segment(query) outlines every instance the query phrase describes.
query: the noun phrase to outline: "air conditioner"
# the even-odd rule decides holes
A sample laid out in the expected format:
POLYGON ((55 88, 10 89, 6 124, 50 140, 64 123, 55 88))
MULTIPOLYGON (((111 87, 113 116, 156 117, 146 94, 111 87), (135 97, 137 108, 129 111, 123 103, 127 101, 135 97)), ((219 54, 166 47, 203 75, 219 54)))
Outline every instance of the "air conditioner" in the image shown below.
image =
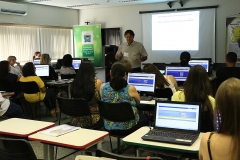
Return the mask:
POLYGON ((23 16, 27 15, 27 5, 23 4, 14 3, 8 2, 0 1, 0 13, 2 14, 6 14, 19 15, 23 16))

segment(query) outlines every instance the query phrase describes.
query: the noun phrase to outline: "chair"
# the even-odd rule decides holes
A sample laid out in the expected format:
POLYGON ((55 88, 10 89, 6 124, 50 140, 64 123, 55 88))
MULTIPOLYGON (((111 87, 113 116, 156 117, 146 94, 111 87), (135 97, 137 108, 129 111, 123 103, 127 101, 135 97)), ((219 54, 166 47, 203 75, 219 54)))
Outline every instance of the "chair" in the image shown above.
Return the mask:
POLYGON ((0 159, 3 160, 37 160, 37 158, 31 146, 28 141, 22 139, 18 139, 6 138, 0 137, 0 159))
POLYGON ((166 64, 164 63, 153 63, 153 65, 154 65, 160 70, 165 70, 166 66, 166 64))
POLYGON ((169 88, 164 88, 160 89, 155 89, 154 96, 154 97, 159 98, 168 98, 166 99, 171 100, 171 98, 173 94, 172 90, 169 88))
MULTIPOLYGON (((24 96, 21 97, 21 101, 23 105, 24 106, 25 106, 24 112, 26 112, 27 108, 26 107, 30 108, 31 112, 31 118, 33 119, 34 117, 33 110, 36 110, 36 118, 38 114, 38 108, 42 109, 41 108, 40 102, 40 96, 39 94, 40 90, 36 82, 32 81, 30 82, 20 82, 21 91, 26 94, 33 94, 38 93, 39 101, 35 103, 31 103, 26 100, 24 96)), ((39 116, 39 120, 41 120, 41 116, 39 116)))
MULTIPOLYGON (((145 160, 148 158, 144 157, 136 157, 124 156, 116 154, 106 151, 102 149, 97 149, 96 152, 96 157, 102 157, 111 158, 119 160, 145 160)), ((162 158, 158 157, 150 157, 149 156, 150 160, 163 160, 162 158)))
POLYGON ((67 75, 61 74, 61 79, 74 79, 76 75, 77 74, 69 74, 67 75))
MULTIPOLYGON (((135 115, 134 114, 131 106, 130 103, 126 102, 118 103, 113 103, 103 102, 101 101, 99 106, 99 110, 102 117, 110 121, 117 122, 123 122, 133 120, 135 119, 135 115)), ((118 135, 118 130, 109 130, 105 129, 109 132, 110 143, 112 151, 113 149, 112 147, 111 136, 116 137, 117 137, 117 141, 118 149, 119 151, 120 145, 120 138, 123 138, 129 134, 131 133, 124 133, 124 131, 120 130, 118 135)))
POLYGON ((0 79, 0 91, 13 92, 15 91, 13 86, 12 86, 11 82, 5 79, 0 79))

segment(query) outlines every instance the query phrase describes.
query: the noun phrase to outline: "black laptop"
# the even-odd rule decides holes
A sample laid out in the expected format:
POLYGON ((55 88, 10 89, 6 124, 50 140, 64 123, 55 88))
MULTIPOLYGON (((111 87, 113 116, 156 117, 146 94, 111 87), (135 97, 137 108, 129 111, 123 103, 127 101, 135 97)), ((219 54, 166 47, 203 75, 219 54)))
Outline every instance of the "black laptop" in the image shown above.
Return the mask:
POLYGON ((199 136, 200 132, 200 103, 175 102, 171 101, 156 101, 156 112, 154 128, 152 129, 141 138, 144 140, 163 142, 176 144, 187 145, 191 145, 196 141, 199 136))

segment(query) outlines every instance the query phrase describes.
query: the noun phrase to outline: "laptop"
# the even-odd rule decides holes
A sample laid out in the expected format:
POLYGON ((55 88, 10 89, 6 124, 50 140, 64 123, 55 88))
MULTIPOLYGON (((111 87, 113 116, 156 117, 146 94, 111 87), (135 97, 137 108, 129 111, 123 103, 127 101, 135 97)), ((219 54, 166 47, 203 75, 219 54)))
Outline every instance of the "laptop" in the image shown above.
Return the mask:
POLYGON ((145 140, 161 142, 172 143, 172 144, 191 145, 198 139, 200 132, 200 103, 177 102, 167 101, 156 101, 155 105, 156 107, 156 112, 155 119, 154 128, 149 131, 149 132, 142 136, 142 139, 145 140))
POLYGON ((40 59, 35 59, 37 60, 33 60, 33 64, 35 65, 39 65, 40 63, 40 59))
POLYGON ((72 65, 74 68, 74 69, 78 70, 80 66, 81 62, 80 58, 79 60, 73 60, 72 65))
POLYGON ((141 100, 145 100, 148 101, 152 100, 154 94, 155 88, 155 80, 156 76, 155 74, 143 73, 128 73, 128 77, 127 80, 128 84, 129 84, 133 85, 140 94, 141 96, 140 95, 141 100))
POLYGON ((200 65, 204 67, 206 70, 206 72, 209 72, 209 60, 190 60, 189 63, 190 66, 200 65))
POLYGON ((191 67, 179 66, 166 66, 165 76, 166 75, 170 75, 174 76, 177 82, 182 82, 186 81, 190 68, 191 67))
POLYGON ((36 71, 35 72, 37 76, 44 77, 48 77, 49 75, 49 65, 35 65, 36 71))

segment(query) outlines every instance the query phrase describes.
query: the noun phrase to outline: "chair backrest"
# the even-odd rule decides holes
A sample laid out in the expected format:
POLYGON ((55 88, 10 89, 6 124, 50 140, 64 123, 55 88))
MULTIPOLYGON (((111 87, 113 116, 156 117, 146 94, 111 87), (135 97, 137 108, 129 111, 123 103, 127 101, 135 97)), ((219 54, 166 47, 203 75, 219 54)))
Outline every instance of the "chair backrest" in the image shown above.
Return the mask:
POLYGON ((153 65, 154 65, 160 70, 165 70, 166 66, 166 64, 164 63, 153 63, 153 65))
POLYGON ((6 138, 0 137, 0 159, 3 160, 23 160, 21 159, 28 160, 37 160, 37 158, 31 146, 28 141, 21 139, 16 139, 6 138))
POLYGON ((172 90, 169 88, 163 88, 161 89, 155 89, 154 96, 158 98, 168 98, 168 100, 171 100, 171 98, 173 94, 172 90))
POLYGON ((70 79, 75 78, 76 74, 69 74, 67 75, 61 74, 61 79, 70 79))
POLYGON ((81 98, 72 99, 57 97, 57 99, 59 103, 59 107, 61 112, 69 116, 78 117, 84 116, 88 116, 92 114, 91 113, 90 109, 86 100, 81 98))
MULTIPOLYGON (((106 151, 102 149, 97 149, 96 152, 96 157, 102 157, 111 158, 119 160, 146 160, 146 157, 136 157, 124 156, 116 154, 106 151)), ((162 158, 158 157, 150 157, 150 160, 163 160, 162 158)))
POLYGON ((136 119, 134 114, 131 106, 130 103, 126 102, 118 103, 114 103, 102 102, 101 100, 99 107, 99 111, 102 117, 105 119, 115 122, 123 122, 136 119))
POLYGON ((36 82, 35 81, 32 81, 28 82, 20 82, 21 90, 22 92, 28 94, 32 94, 40 92, 40 90, 36 82))
POLYGON ((5 79, 0 79, 0 91, 13 92, 15 91, 13 86, 11 85, 13 84, 9 81, 5 79))

